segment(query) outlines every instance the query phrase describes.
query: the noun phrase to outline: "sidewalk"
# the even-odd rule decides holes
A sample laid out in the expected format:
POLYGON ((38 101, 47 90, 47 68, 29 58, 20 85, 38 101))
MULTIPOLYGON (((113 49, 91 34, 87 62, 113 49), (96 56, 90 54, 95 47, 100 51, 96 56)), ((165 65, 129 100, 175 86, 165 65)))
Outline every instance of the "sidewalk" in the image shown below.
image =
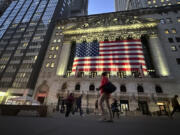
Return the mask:
POLYGON ((64 117, 64 113, 63 115, 59 113, 54 113, 51 117, 43 118, 39 117, 25 116, 9 117, 11 116, 0 116, 0 129, 1 135, 177 135, 179 132, 180 118, 171 119, 167 117, 152 117, 146 116, 140 117, 142 116, 136 117, 120 117, 119 119, 115 119, 113 123, 101 122, 98 121, 99 116, 89 115, 85 115, 82 117, 79 116, 79 114, 71 115, 67 118, 64 117))

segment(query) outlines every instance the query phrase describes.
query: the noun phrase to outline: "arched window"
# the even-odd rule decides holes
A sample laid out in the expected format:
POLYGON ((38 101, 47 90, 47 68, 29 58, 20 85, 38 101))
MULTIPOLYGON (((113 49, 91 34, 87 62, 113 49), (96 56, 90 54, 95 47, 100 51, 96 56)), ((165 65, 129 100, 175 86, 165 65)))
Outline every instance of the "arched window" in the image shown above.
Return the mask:
POLYGON ((94 91, 95 89, 95 87, 92 83, 89 87, 89 91, 94 91))
POLYGON ((75 89, 77 91, 81 90, 80 89, 80 84, 76 84, 75 89))
POLYGON ((65 90, 67 87, 67 83, 66 82, 64 83, 63 84, 61 88, 63 90, 65 90))
POLYGON ((155 86, 156 93, 163 93, 162 88, 158 85, 155 86))
POLYGON ((140 85, 138 85, 137 88, 138 93, 140 93, 144 92, 144 90, 142 86, 140 85))
POLYGON ((120 92, 126 92, 126 86, 125 85, 121 85, 120 88, 120 92))

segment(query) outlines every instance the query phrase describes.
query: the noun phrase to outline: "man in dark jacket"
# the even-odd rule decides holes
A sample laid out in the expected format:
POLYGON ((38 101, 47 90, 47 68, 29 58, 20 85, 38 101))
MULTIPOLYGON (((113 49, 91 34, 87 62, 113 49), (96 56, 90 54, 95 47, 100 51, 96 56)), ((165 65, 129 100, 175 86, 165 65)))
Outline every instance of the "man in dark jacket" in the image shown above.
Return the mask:
POLYGON ((74 102, 74 94, 73 93, 69 93, 71 94, 67 97, 66 102, 66 110, 65 117, 68 117, 71 111, 72 111, 72 107, 74 102))
POLYGON ((175 95, 173 99, 172 100, 172 104, 173 110, 171 114, 171 118, 172 117, 174 113, 178 110, 180 111, 180 107, 177 97, 178 99, 178 95, 175 95))
POLYGON ((79 110, 80 111, 80 115, 81 117, 83 113, 81 105, 82 101, 82 95, 80 95, 76 100, 76 105, 77 109, 76 107, 77 111, 79 110))

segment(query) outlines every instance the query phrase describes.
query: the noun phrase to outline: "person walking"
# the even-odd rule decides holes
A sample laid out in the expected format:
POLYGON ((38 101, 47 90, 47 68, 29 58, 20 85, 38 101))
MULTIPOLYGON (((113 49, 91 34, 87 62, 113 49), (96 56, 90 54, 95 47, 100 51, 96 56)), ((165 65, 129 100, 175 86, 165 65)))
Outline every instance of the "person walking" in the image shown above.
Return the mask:
POLYGON ((62 98, 60 111, 62 113, 64 113, 65 107, 65 100, 63 99, 62 98))
POLYGON ((95 102, 95 111, 94 109, 95 116, 97 112, 98 114, 98 98, 95 102))
POLYGON ((66 102, 66 110, 65 117, 68 117, 71 111, 72 111, 72 107, 75 99, 74 98, 74 94, 73 93, 69 93, 71 94, 67 97, 66 102))
POLYGON ((113 104, 112 102, 111 106, 113 117, 114 118, 115 114, 116 112, 116 114, 119 119, 119 111, 118 106, 119 106, 116 99, 114 99, 113 104))
POLYGON ((84 95, 80 95, 76 100, 76 110, 78 111, 79 109, 80 115, 81 117, 83 113, 81 105, 82 103, 82 96, 84 95))
POLYGON ((108 82, 107 73, 105 72, 102 73, 101 85, 98 89, 97 87, 97 90, 100 90, 99 104, 99 108, 101 112, 101 115, 102 119, 101 117, 100 121, 113 122, 113 119, 110 105, 109 101, 110 97, 110 94, 105 92, 104 90, 103 92, 103 86, 107 84, 108 82), (109 116, 108 120, 107 118, 106 120, 105 111, 103 106, 104 100, 105 102, 108 110, 109 116))
POLYGON ((178 95, 175 95, 173 99, 172 97, 172 103, 173 111, 171 113, 171 118, 173 115, 177 110, 180 111, 180 106, 178 100, 178 95))

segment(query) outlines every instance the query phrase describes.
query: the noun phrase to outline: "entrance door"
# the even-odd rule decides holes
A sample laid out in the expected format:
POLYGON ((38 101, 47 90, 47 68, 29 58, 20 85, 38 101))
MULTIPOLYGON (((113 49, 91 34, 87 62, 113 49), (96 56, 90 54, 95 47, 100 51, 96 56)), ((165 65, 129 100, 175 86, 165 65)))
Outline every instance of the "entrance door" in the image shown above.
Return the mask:
POLYGON ((123 112, 130 110, 129 109, 129 107, 128 100, 120 100, 120 111, 123 112))
POLYGON ((39 104, 43 104, 45 99, 45 97, 38 97, 38 99, 37 100, 41 103, 39 104))
POLYGON ((149 111, 147 101, 138 101, 138 105, 140 110, 144 115, 148 115, 149 113, 149 111))
POLYGON ((168 113, 167 109, 165 105, 159 105, 160 113, 160 115, 168 115, 168 113))

